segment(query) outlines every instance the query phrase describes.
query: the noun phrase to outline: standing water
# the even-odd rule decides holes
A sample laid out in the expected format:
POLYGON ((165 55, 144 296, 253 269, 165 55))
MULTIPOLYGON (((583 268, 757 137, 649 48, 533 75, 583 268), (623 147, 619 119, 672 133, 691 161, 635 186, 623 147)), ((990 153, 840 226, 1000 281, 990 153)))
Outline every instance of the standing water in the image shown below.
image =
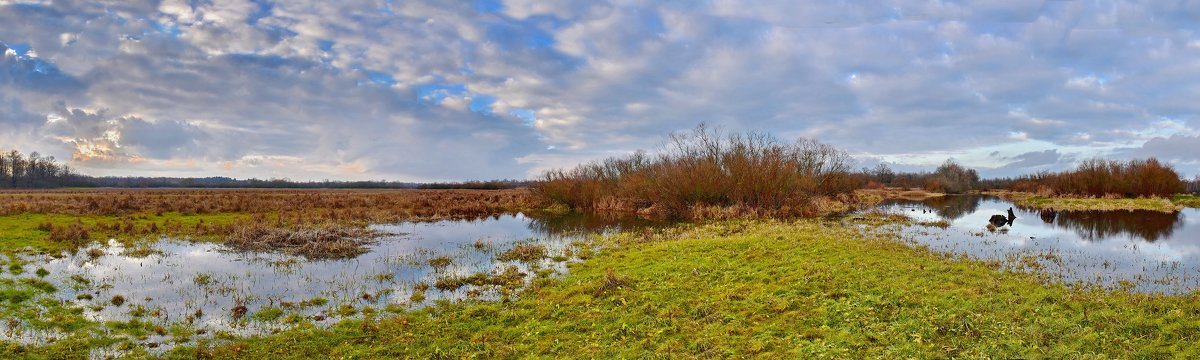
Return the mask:
MULTIPOLYGON (((234 252, 219 244, 166 238, 133 249, 113 240, 56 257, 44 256, 25 257, 17 261, 19 268, 0 277, 13 279, 27 277, 35 271, 58 290, 50 295, 65 303, 82 308, 86 317, 97 322, 149 322, 163 330, 180 324, 195 330, 196 337, 210 337, 217 334, 256 335, 282 330, 301 322, 329 324, 345 318, 361 317, 365 312, 409 309, 427 305, 439 299, 492 298, 502 296, 501 289, 491 283, 446 280, 483 279, 500 274, 515 275, 519 284, 529 281, 537 271, 565 271, 565 263, 573 260, 573 242, 589 235, 642 225, 635 221, 616 222, 576 215, 539 220, 519 214, 468 221, 421 222, 371 226, 392 235, 379 240, 367 253, 350 259, 314 260, 275 253, 234 252), (500 261, 498 255, 519 245, 542 249, 538 256, 500 261)), ((46 343, 68 335, 52 331, 31 330, 27 321, 9 321, 0 332, 0 339, 31 343, 46 343)), ((136 340, 159 350, 182 341, 160 331, 136 340)))
POLYGON ((1200 288, 1200 210, 1192 208, 1173 213, 1149 211, 1044 211, 1016 206, 1012 202, 995 197, 979 196, 947 196, 921 200, 889 200, 880 205, 883 210, 907 215, 927 226, 918 226, 905 231, 911 241, 941 252, 964 254, 983 259, 1001 261, 1013 268, 1039 270, 1067 283, 1129 289, 1134 291, 1176 294, 1190 292, 1200 288), (992 215, 1006 215, 1009 208, 1014 210, 1015 220, 994 230, 986 229, 992 215))

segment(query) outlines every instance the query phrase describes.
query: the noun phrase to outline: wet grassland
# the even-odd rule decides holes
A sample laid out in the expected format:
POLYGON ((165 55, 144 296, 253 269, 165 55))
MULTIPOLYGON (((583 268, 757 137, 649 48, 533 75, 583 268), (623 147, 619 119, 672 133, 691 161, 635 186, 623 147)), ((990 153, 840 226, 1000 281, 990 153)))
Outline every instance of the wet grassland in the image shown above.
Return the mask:
POLYGON ((0 248, 5 254, 0 286, 0 356, 43 358, 132 357, 205 358, 257 358, 656 357, 1160 357, 1196 355, 1200 324, 1196 283, 1172 278, 1197 271, 1190 263, 1195 212, 1183 212, 1148 227, 1109 227, 1092 214, 1060 213, 1047 223, 1035 208, 1017 208, 1018 221, 988 232, 985 217, 1011 204, 992 198, 949 196, 885 202, 877 208, 811 219, 737 219, 668 224, 538 211, 546 206, 526 191, 395 191, 103 190, 0 193, 0 248), (1138 273, 1141 266, 1165 266, 1166 270, 1138 273))

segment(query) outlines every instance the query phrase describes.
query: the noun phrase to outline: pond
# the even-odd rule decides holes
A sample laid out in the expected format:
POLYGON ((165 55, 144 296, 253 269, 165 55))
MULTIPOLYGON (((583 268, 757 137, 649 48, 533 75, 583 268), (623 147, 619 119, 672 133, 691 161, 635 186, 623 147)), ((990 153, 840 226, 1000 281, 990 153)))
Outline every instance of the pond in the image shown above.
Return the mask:
MULTIPOLYGON (((392 235, 383 238, 365 254, 349 259, 312 261, 282 254, 235 252, 219 244, 165 238, 132 249, 115 240, 54 257, 42 255, 21 258, 21 270, 2 273, 4 278, 26 278, 38 271, 59 290, 53 294, 60 301, 83 307, 85 316, 98 322, 139 320, 167 328, 181 324, 195 330, 195 337, 210 337, 220 334, 247 336, 280 331, 301 320, 321 325, 361 316, 364 308, 380 311, 418 308, 440 299, 491 298, 502 296, 496 287, 486 285, 441 289, 433 285, 440 279, 465 278, 476 274, 493 275, 510 271, 520 272, 522 281, 529 281, 537 271, 564 271, 567 262, 574 261, 572 242, 589 235, 646 225, 636 220, 616 220, 576 215, 537 219, 519 214, 464 221, 419 222, 371 226, 392 235), (500 261, 497 255, 519 244, 536 245, 546 249, 544 258, 500 261)), ((0 326, 0 339, 42 344, 67 334, 29 330, 28 323, 10 321, 0 326)), ((160 350, 172 345, 171 334, 152 333, 138 341, 160 350)))
POLYGON ((905 234, 908 240, 935 250, 1003 262, 1012 268, 1038 270, 1058 280, 1077 285, 1130 289, 1134 291, 1175 294, 1190 292, 1200 287, 1200 210, 1191 208, 1175 213, 1147 211, 1095 211, 1053 212, 1015 206, 1012 202, 994 197, 965 195, 940 197, 923 200, 889 200, 880 205, 882 210, 905 214, 927 225, 911 227, 905 234), (993 231, 986 228, 992 215, 1006 215, 1011 207, 1016 217, 1011 224, 1004 224, 993 231))

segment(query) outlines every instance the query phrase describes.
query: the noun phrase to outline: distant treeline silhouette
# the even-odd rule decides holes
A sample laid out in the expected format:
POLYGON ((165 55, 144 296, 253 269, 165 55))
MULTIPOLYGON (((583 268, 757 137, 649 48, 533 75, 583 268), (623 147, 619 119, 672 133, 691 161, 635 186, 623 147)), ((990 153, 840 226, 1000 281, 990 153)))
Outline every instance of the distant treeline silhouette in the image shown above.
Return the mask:
POLYGON ((285 188, 308 189, 479 189, 484 190, 509 189, 529 186, 531 182, 523 180, 503 180, 427 183, 387 181, 315 181, 303 182, 286 179, 237 179, 225 177, 187 178, 159 177, 82 177, 75 186, 94 187, 141 188, 285 188))
POLYGON ((1045 194, 1095 196, 1122 196, 1127 197, 1150 196, 1168 196, 1187 191, 1189 186, 1170 165, 1162 163, 1155 158, 1140 160, 1113 160, 1093 159, 1085 160, 1074 170, 1054 173, 1045 172, 1008 179, 995 180, 991 185, 996 188, 1005 188, 1011 190, 1045 194))
POLYGON ((57 164, 54 157, 44 157, 35 151, 27 156, 15 150, 0 153, 0 188, 50 188, 66 186, 70 184, 75 177, 67 166, 57 164))
POLYGON ((856 175, 865 179, 866 187, 871 188, 889 187, 916 188, 932 192, 959 194, 981 189, 981 180, 976 170, 967 168, 957 163, 952 159, 948 159, 933 172, 920 172, 898 173, 892 170, 888 165, 881 163, 873 168, 864 168, 856 175))
POLYGON ((660 153, 652 157, 640 151, 626 157, 615 157, 580 165, 570 170, 559 169, 546 172, 534 189, 548 200, 586 211, 639 211, 672 218, 700 218, 699 213, 718 208, 764 215, 810 215, 816 211, 815 198, 849 194, 863 185, 850 171, 851 158, 846 152, 811 139, 801 139, 793 143, 785 143, 767 134, 753 132, 725 134, 702 125, 690 132, 673 134, 660 153))
POLYGON ((527 180, 500 180, 426 183, 386 181, 316 181, 302 182, 285 179, 237 179, 226 177, 185 178, 179 177, 93 177, 73 173, 69 167, 57 163, 54 157, 44 157, 34 151, 28 157, 15 150, 0 153, 0 188, 40 188, 85 187, 148 188, 288 188, 311 189, 331 188, 360 189, 508 189, 531 186, 531 182, 527 180))

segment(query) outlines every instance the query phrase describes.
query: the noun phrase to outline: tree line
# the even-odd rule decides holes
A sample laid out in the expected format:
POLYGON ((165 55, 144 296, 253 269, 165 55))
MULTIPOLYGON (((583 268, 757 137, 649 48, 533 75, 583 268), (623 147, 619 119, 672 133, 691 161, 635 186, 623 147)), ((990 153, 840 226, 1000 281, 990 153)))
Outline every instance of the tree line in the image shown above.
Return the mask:
POLYGON ((643 152, 581 165, 571 170, 548 171, 540 180, 501 180, 423 183, 390 181, 294 181, 287 179, 237 179, 226 177, 185 178, 181 177, 94 177, 77 174, 54 158, 34 152, 27 156, 16 150, 0 152, 0 188, 112 187, 125 188, 288 188, 311 189, 333 188, 358 189, 506 189, 535 186, 544 194, 573 207, 642 206, 657 203, 672 207, 674 212, 696 203, 762 205, 779 206, 798 192, 802 197, 843 193, 859 188, 900 187, 955 194, 988 189, 1004 189, 1044 194, 1099 196, 1169 196, 1176 193, 1200 193, 1200 177, 1184 181, 1171 166, 1155 159, 1133 160, 1085 159, 1076 169, 1060 172, 1043 172, 1012 178, 981 179, 977 172, 950 159, 931 172, 897 172, 884 163, 857 171, 848 170, 852 160, 846 152, 806 138, 790 145, 761 133, 723 135, 700 126, 691 133, 673 135, 663 154, 653 158, 643 152), (618 198, 627 204, 606 203, 618 198))
POLYGON ((1009 179, 996 180, 994 186, 1019 191, 1043 194, 1058 195, 1106 196, 1112 195, 1128 197, 1159 196, 1166 197, 1189 190, 1189 185, 1171 165, 1160 162, 1155 158, 1126 160, 1106 160, 1097 158, 1082 161, 1075 169, 1061 172, 1041 172, 1009 179))
POLYGON ((982 180, 975 169, 971 169, 959 164, 952 159, 948 159, 932 172, 897 172, 891 169, 887 164, 881 163, 872 168, 865 168, 855 175, 863 179, 864 187, 871 188, 893 187, 922 189, 932 192, 959 194, 982 189, 982 180))
POLYGON ((176 177, 80 177, 76 186, 93 187, 138 188, 261 188, 265 189, 278 188, 311 189, 467 189, 490 190, 509 189, 529 186, 531 181, 519 180, 501 180, 423 183, 377 180, 373 181, 295 181, 284 178, 260 179, 255 178, 245 179, 237 179, 225 177, 184 178, 176 177))
POLYGON ((475 189, 488 190, 509 189, 530 186, 531 181, 523 180, 500 180, 424 183, 389 181, 294 181, 287 179, 237 179, 226 177, 187 178, 181 177, 94 177, 74 173, 68 166, 61 164, 52 156, 42 156, 37 151, 26 156, 16 150, 0 152, 0 188, 39 188, 86 187, 147 188, 288 188, 311 189, 336 188, 345 189, 475 189))
POLYGON ((58 164, 53 156, 43 157, 37 151, 26 156, 16 150, 12 150, 5 153, 0 153, 0 187, 15 188, 49 188, 69 186, 76 177, 68 166, 58 164))

